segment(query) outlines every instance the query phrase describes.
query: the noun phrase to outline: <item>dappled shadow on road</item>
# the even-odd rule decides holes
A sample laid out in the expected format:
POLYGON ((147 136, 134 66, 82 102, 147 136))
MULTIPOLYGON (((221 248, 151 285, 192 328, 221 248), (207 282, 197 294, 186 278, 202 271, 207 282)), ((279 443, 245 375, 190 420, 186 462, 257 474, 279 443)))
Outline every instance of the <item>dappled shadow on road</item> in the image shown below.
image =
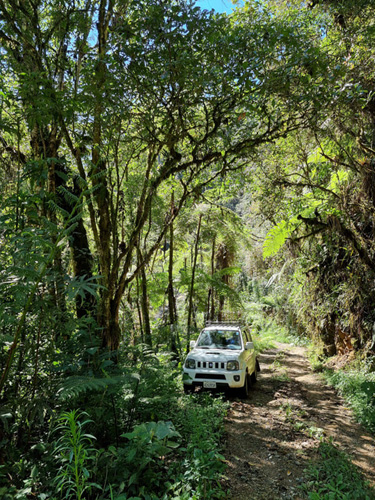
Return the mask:
POLYGON ((320 438, 331 436, 340 447, 347 450, 354 458, 353 462, 362 469, 370 481, 375 482, 375 472, 372 467, 375 454, 374 439, 366 434, 354 421, 351 414, 333 389, 323 384, 319 376, 311 372, 303 348, 279 344, 277 349, 270 350, 260 356, 261 372, 258 382, 251 389, 250 397, 246 400, 230 397, 231 409, 228 415, 226 427, 226 445, 227 473, 228 479, 223 486, 229 488, 231 500, 259 500, 298 499, 303 497, 299 487, 303 480, 304 469, 315 455, 320 438))

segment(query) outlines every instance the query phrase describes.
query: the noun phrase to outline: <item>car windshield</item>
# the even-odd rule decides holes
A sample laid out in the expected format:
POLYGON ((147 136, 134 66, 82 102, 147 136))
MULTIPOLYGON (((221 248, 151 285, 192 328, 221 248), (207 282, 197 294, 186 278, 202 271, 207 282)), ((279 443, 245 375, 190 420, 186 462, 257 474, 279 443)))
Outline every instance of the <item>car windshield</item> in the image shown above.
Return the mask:
POLYGON ((196 347, 201 348, 213 348, 230 349, 237 350, 241 349, 241 339, 240 332, 236 330, 214 329, 216 330, 203 330, 199 337, 197 342, 196 347))

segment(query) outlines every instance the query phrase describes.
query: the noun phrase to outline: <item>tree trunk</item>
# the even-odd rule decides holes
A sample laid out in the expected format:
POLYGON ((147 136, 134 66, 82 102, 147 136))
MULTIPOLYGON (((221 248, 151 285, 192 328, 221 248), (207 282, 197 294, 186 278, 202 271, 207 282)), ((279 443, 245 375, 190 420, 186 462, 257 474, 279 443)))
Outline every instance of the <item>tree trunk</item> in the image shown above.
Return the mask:
POLYGON ((193 296, 194 288, 195 274, 198 252, 198 247, 200 235, 201 223, 202 218, 202 214, 200 214, 199 218, 195 244, 194 249, 193 261, 191 281, 189 295, 188 311, 187 334, 187 341, 186 352, 189 352, 190 344, 190 336, 191 324, 193 309, 193 296))
MULTIPOLYGON (((141 307, 143 320, 143 324, 144 338, 145 343, 152 347, 152 342, 150 322, 149 313, 149 304, 147 283, 147 279, 145 270, 145 266, 142 266, 140 273, 141 289, 141 307)), ((137 247, 138 262, 141 263, 143 259, 141 251, 138 245, 137 247)))
MULTIPOLYGON (((214 290, 213 286, 211 286, 208 293, 207 304, 207 320, 211 320, 212 321, 214 320, 215 310, 215 303, 214 290)), ((211 278, 213 277, 215 270, 215 251, 216 235, 214 235, 212 243, 211 262, 211 278)))
MULTIPOLYGON (((233 256, 229 250, 226 244, 224 242, 219 245, 216 255, 216 267, 218 270, 222 270, 228 267, 231 263, 233 256)), ((220 295, 219 300, 218 321, 222 321, 224 318, 223 316, 225 300, 225 295, 220 295)), ((225 274, 221 278, 222 282, 228 285, 229 283, 229 276, 225 274)))
MULTIPOLYGON (((169 254, 168 277, 168 310, 169 314, 170 334, 170 348, 173 353, 178 357, 177 336, 177 332, 176 328, 177 318, 176 301, 174 293, 173 280, 173 270, 174 248, 174 227, 173 222, 170 225, 169 254)), ((174 194, 172 190, 171 201, 171 216, 173 215, 174 205, 174 194)))
POLYGON ((95 70, 96 82, 96 100, 94 110, 92 160, 92 168, 90 176, 95 189, 94 193, 99 215, 98 227, 99 233, 99 244, 98 253, 100 265, 100 272, 104 288, 101 293, 100 303, 98 309, 98 323, 101 330, 103 346, 113 350, 117 350, 120 339, 120 330, 118 322, 119 299, 114 299, 115 293, 115 283, 117 278, 112 271, 112 257, 111 248, 112 236, 115 232, 110 214, 110 207, 107 180, 107 167, 106 162, 102 155, 102 126, 103 104, 107 71, 106 62, 108 29, 111 12, 106 10, 106 0, 100 0, 99 15, 97 24, 98 36, 98 52, 95 70))
MULTIPOLYGON (((89 245, 87 233, 82 216, 76 220, 76 226, 74 230, 70 235, 69 240, 69 244, 73 266, 74 276, 79 279, 92 279, 93 257, 89 245)), ((84 298, 77 296, 76 301, 76 312, 78 319, 95 313, 96 306, 96 300, 94 296, 86 292, 84 298)), ((75 178, 73 181, 73 189, 68 187, 62 176, 56 176, 56 187, 59 188, 61 186, 72 193, 76 198, 80 198, 82 191, 75 178)), ((58 203, 61 208, 70 214, 74 208, 75 202, 64 196, 60 196, 58 203)), ((69 174, 64 164, 59 164, 59 173, 69 174)), ((82 214, 82 209, 76 210, 77 215, 82 214)))
POLYGON ((139 277, 137 274, 136 281, 136 285, 137 283, 136 290, 136 304, 138 315, 140 334, 141 341, 142 343, 144 342, 143 323, 142 315, 139 298, 140 294, 139 277))

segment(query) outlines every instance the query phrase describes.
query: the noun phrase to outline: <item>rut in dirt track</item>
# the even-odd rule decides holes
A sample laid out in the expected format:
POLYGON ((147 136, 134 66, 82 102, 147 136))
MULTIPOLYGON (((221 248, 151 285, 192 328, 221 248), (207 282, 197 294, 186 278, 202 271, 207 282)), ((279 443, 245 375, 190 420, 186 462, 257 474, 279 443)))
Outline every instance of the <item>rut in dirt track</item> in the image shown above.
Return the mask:
POLYGON ((308 462, 316 456, 316 450, 321 437, 332 437, 334 443, 351 455, 354 463, 359 467, 370 482, 375 485, 375 440, 354 420, 351 412, 333 389, 325 385, 319 375, 312 373, 303 348, 278 343, 276 349, 268 350, 259 357, 262 370, 257 383, 252 389, 247 400, 233 400, 226 424, 226 437, 227 480, 224 486, 231 491, 230 500, 259 500, 300 499, 301 495, 298 487, 303 481, 304 470, 308 462))

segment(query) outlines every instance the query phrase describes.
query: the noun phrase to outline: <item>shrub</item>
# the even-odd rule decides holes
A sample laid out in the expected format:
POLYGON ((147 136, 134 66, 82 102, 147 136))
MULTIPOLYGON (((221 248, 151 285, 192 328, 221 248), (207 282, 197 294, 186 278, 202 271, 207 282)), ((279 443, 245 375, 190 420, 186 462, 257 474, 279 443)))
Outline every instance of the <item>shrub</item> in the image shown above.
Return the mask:
POLYGON ((308 496, 309 500, 375 500, 375 491, 371 489, 361 475, 357 467, 352 464, 349 457, 330 442, 321 442, 318 449, 319 456, 318 460, 307 468, 305 482, 301 488, 308 496))
POLYGON ((367 366, 364 363, 361 368, 356 367, 346 370, 340 370, 335 372, 326 370, 324 374, 328 383, 338 389, 339 393, 347 400, 353 410, 358 421, 375 434, 375 373, 368 370, 367 366))

